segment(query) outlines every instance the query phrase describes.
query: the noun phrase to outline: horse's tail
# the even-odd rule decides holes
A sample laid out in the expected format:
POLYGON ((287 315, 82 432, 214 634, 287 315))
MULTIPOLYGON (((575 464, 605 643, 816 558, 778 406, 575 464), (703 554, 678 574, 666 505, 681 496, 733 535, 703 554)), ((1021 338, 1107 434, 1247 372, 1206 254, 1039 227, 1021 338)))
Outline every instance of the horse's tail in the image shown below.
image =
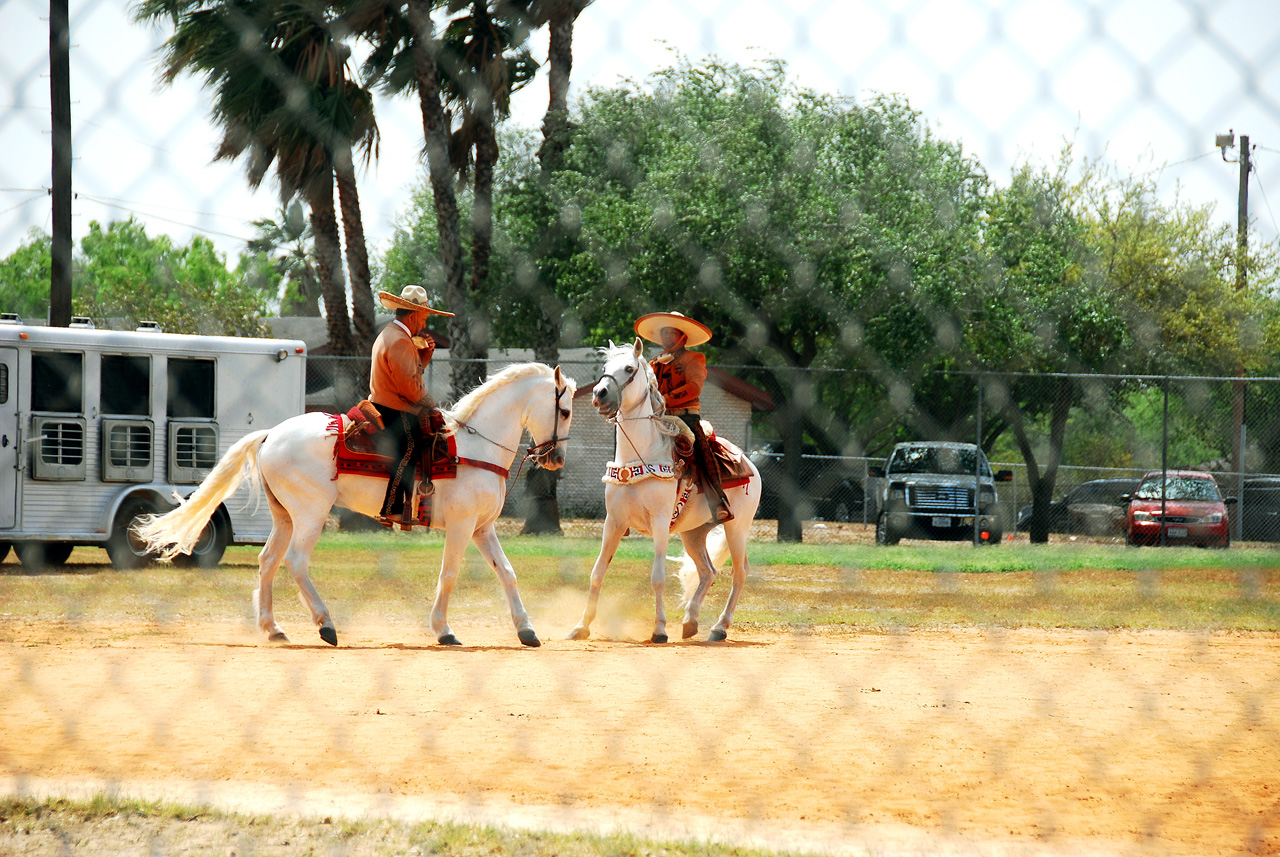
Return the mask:
MULTIPOLYGON (((677 573, 682 587, 682 606, 686 605, 699 585, 700 579, 696 564, 686 551, 679 556, 680 566, 677 573)), ((730 556, 728 542, 723 526, 717 526, 707 535, 706 546, 712 568, 718 570, 730 556)))
POLYGON ((147 552, 157 552, 162 560, 169 560, 180 554, 190 553, 206 525, 222 502, 232 495, 248 477, 255 492, 260 481, 258 457, 261 446, 268 436, 268 429, 248 434, 231 447, 193 494, 184 501, 180 500, 177 508, 165 514, 142 516, 133 532, 145 543, 147 552))

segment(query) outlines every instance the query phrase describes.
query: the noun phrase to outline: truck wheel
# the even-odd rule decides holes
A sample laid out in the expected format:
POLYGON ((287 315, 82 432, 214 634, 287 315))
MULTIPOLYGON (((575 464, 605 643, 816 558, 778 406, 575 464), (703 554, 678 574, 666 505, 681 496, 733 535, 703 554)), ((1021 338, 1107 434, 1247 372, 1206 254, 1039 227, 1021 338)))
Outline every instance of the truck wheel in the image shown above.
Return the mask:
POLYGON ((229 530, 219 514, 215 514, 205 526, 191 552, 174 556, 173 563, 181 567, 193 567, 201 569, 212 569, 217 567, 223 556, 230 539, 229 530))
POLYGON ((154 558, 132 532, 132 527, 140 516, 154 514, 156 510, 151 503, 141 498, 135 497, 124 501, 118 511, 113 522, 111 534, 104 545, 114 568, 120 571, 134 570, 149 564, 154 558))
POLYGON ((30 573, 38 573, 47 569, 62 566, 69 557, 74 547, 68 543, 22 542, 17 545, 15 551, 24 570, 30 573))
POLYGON ((898 544, 900 539, 900 535, 890 527, 886 513, 882 513, 877 519, 876 532, 876 543, 879 545, 890 546, 898 544))

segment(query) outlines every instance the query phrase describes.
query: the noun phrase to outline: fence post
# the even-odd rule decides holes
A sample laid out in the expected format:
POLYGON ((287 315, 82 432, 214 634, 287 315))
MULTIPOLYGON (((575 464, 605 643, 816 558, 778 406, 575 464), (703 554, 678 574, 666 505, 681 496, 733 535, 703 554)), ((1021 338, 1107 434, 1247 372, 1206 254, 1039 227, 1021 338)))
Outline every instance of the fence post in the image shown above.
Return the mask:
POLYGON ((1166 496, 1167 492, 1168 448, 1168 436, 1169 422, 1168 418, 1170 377, 1165 376, 1163 386, 1162 442, 1161 469, 1162 473, 1161 492, 1161 512, 1160 543, 1162 547, 1167 545, 1167 527, 1166 520, 1167 500, 1166 496))

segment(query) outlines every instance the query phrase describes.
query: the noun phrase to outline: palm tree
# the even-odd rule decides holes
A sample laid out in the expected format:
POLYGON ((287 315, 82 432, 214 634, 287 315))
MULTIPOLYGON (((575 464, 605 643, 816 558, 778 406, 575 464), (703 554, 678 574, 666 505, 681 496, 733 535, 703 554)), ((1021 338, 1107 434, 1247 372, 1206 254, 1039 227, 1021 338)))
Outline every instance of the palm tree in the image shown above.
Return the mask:
MULTIPOLYGON (((346 27, 370 43, 372 50, 364 65, 364 76, 390 94, 416 93, 422 115, 424 148, 435 207, 443 278, 443 302, 455 315, 447 322, 452 357, 464 356, 470 352, 471 314, 465 289, 455 177, 449 151, 451 116, 444 110, 440 81, 440 47, 436 39, 430 0, 336 0, 339 16, 346 27)), ((471 387, 465 360, 454 360, 451 396, 456 400, 471 387)), ((443 57, 444 63, 453 64, 452 57, 443 57)))
POLYGON ((319 289, 312 246, 311 231, 300 203, 296 201, 281 207, 278 220, 263 218, 253 222, 258 236, 247 243, 250 252, 264 254, 271 258, 273 268, 281 277, 281 316, 319 317, 319 289))
MULTIPOLYGON (((461 115, 461 122, 450 138, 450 161, 460 177, 465 178, 469 170, 473 175, 473 228, 469 296, 473 306, 481 302, 489 273, 493 231, 493 176, 499 153, 495 124, 510 115, 510 96, 533 77, 537 67, 527 50, 527 29, 523 24, 522 9, 504 0, 499 0, 491 6, 488 0, 471 0, 469 13, 450 22, 442 39, 442 54, 459 59, 442 69, 441 86, 446 104, 461 115)), ((485 379, 486 340, 469 337, 468 384, 474 386, 485 379)))
MULTIPOLYGON (((376 146, 377 132, 369 94, 350 82, 346 68, 350 50, 335 38, 326 4, 316 1, 281 3, 274 0, 142 0, 135 14, 140 21, 170 21, 174 28, 163 54, 163 79, 170 83, 181 73, 202 74, 215 99, 213 114, 224 133, 214 159, 235 159, 245 154, 248 180, 256 189, 273 165, 283 200, 301 196, 308 206, 315 245, 315 261, 325 305, 330 347, 334 354, 355 354, 342 269, 342 254, 334 203, 334 163, 359 148, 367 161, 376 146)), ((357 255, 364 254, 362 227, 347 237, 360 239, 357 255)), ((351 210, 358 222, 358 204, 351 210)))
MULTIPOLYGON (((549 186, 552 173, 563 168, 571 132, 568 109, 568 94, 571 75, 573 30, 578 16, 592 0, 533 0, 527 13, 532 27, 547 26, 549 30, 548 73, 549 104, 542 125, 543 140, 538 152, 543 192, 541 197, 548 203, 542 214, 543 229, 536 248, 540 270, 546 271, 551 267, 547 262, 556 254, 559 241, 558 218, 549 203, 549 186)), ((532 502, 522 533, 561 533, 558 505, 559 471, 549 471, 534 464, 527 479, 526 490, 532 502)), ((536 335, 533 343, 535 359, 547 363, 557 363, 562 315, 554 288, 546 288, 540 305, 541 313, 535 324, 536 335)))

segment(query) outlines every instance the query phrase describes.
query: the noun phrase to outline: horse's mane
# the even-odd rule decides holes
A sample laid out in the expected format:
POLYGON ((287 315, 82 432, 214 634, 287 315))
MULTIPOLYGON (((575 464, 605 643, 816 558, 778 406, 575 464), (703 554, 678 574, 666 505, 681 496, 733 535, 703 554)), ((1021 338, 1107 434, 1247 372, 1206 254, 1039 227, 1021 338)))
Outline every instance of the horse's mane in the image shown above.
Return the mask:
POLYGON ((555 374, 552 368, 540 363, 525 363, 508 366, 465 395, 445 414, 456 423, 465 423, 473 417, 476 410, 484 399, 495 391, 527 377, 535 375, 549 376, 555 374))

